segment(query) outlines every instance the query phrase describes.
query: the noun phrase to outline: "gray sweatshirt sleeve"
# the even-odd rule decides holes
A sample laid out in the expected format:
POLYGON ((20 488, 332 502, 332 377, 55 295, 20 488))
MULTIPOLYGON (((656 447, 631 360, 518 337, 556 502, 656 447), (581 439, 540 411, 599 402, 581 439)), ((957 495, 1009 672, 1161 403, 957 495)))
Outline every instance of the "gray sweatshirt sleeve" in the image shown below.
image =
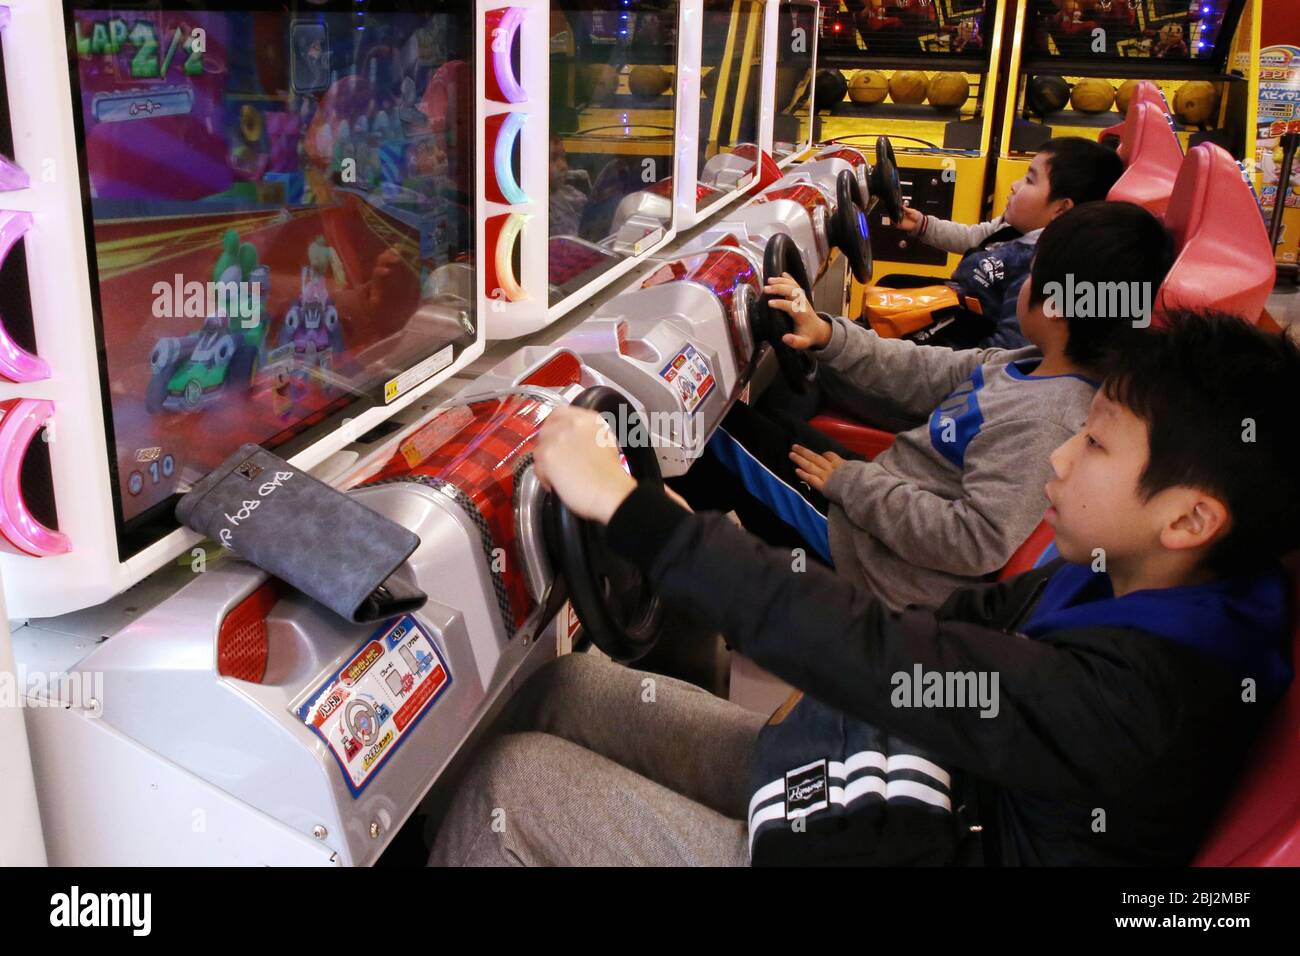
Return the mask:
POLYGON ((1042 519, 1039 498, 1045 506, 1044 486, 1052 474, 1050 454, 1072 434, 1064 425, 1041 419, 1018 419, 984 427, 966 449, 961 496, 951 499, 934 494, 872 462, 849 462, 836 469, 823 490, 826 498, 843 508, 851 523, 875 538, 908 563, 962 576, 986 575, 1001 568, 1042 519))
POLYGON ((978 245, 991 235, 1007 225, 1003 217, 974 225, 967 225, 926 215, 914 237, 933 247, 952 253, 963 253, 978 245))
POLYGON ((875 333, 841 317, 830 319, 832 326, 831 340, 823 350, 810 350, 809 354, 845 375, 849 382, 871 394, 889 398, 903 410, 913 415, 927 415, 980 365, 989 360, 998 350, 954 350, 942 347, 920 346, 905 340, 882 338, 875 333))

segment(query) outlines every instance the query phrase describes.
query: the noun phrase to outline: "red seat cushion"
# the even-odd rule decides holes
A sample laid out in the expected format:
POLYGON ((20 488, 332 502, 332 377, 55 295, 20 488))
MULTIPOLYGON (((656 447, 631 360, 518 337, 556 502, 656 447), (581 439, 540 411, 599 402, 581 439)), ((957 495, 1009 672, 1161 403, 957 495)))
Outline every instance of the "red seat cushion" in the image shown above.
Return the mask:
POLYGON ((811 419, 810 424, 816 429, 836 441, 847 449, 868 459, 873 459, 892 445, 896 437, 893 433, 863 425, 849 418, 832 413, 822 413, 811 419))
POLYGON ((1108 193, 1108 199, 1136 203, 1159 217, 1165 215, 1177 176, 1184 159, 1182 147, 1165 113, 1148 103, 1130 105, 1125 124, 1121 154, 1126 160, 1126 169, 1108 193))
POLYGON ((1006 565, 998 575, 998 581, 1004 581, 1033 569, 1037 565, 1054 541, 1054 530, 1045 522, 1041 522, 1011 557, 1006 565))
POLYGON ((1164 221, 1178 245, 1178 256, 1157 297, 1154 323, 1161 325, 1163 313, 1174 308, 1211 308, 1240 316, 1253 324, 1259 320, 1275 281, 1274 253, 1253 190, 1235 160, 1219 147, 1206 143, 1189 150, 1176 179, 1164 221))
MULTIPOLYGON (((1242 779, 1194 862, 1197 866, 1300 866, 1300 681, 1294 681, 1272 715, 1253 751, 1242 779)), ((1300 623, 1295 612, 1300 606, 1300 580, 1292 571, 1293 607, 1292 655, 1296 670, 1300 673, 1300 623)))

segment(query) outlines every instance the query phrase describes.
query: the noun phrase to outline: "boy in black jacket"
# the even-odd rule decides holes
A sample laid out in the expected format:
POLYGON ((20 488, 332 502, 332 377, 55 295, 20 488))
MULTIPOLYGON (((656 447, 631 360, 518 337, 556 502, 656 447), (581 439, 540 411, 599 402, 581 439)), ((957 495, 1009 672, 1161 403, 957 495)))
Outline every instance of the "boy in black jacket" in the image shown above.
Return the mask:
POLYGON ((735 648, 808 694, 758 730, 756 717, 671 681, 572 656, 545 669, 519 699, 529 733, 505 735, 478 761, 439 836, 434 863, 672 863, 955 861, 1001 864, 1168 864, 1189 862, 1228 789, 1261 720, 1292 678, 1286 651, 1285 581, 1276 560, 1300 544, 1300 436, 1289 408, 1289 390, 1300 377, 1300 349, 1230 317, 1187 315, 1118 359, 1081 430, 1053 453, 1048 512, 1064 561, 999 585, 958 591, 940 608, 889 612, 868 593, 816 566, 794 572, 787 553, 767 548, 717 515, 691 515, 653 485, 636 485, 622 469, 596 415, 565 408, 551 414, 536 448, 537 473, 578 513, 608 525, 609 544, 638 564, 662 596, 724 634, 735 648), (911 857, 888 844, 889 818, 913 812, 911 857), (980 693, 953 700, 953 675, 974 675, 980 693))

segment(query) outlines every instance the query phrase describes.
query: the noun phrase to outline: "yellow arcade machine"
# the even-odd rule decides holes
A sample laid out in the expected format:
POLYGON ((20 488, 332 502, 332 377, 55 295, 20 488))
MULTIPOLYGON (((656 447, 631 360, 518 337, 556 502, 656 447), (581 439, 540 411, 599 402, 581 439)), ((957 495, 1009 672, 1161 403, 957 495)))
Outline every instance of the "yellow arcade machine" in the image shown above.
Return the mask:
POLYGON ((1259 24, 1262 0, 1019 0, 1017 5, 991 215, 1003 212, 1011 184, 1022 176, 1038 146, 1053 136, 1076 135, 1097 139, 1104 130, 1122 122, 1134 88, 1140 80, 1153 81, 1165 96, 1184 151, 1202 142, 1213 142, 1253 167, 1258 93, 1259 24))
MULTIPOLYGON (((1003 21, 1008 0, 830 0, 823 5, 814 93, 814 139, 819 142, 841 142, 871 151, 878 136, 887 135, 895 148, 904 198, 913 208, 944 218, 977 223, 986 204, 984 192, 991 152, 1003 21)), ((898 272, 948 278, 960 258, 909 239, 906 234, 882 222, 882 209, 878 205, 870 220, 876 275, 898 272)), ((862 287, 855 287, 854 308, 861 305, 862 287)))

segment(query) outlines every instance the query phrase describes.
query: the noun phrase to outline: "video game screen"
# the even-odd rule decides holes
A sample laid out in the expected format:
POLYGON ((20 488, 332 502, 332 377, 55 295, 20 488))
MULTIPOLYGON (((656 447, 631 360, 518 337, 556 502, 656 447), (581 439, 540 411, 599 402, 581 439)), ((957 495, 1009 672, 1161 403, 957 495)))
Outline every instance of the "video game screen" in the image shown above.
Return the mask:
POLYGON ((1028 48, 1034 58, 1058 56, 1088 59, 1133 58, 1191 61, 1208 61, 1215 57, 1220 38, 1228 40, 1240 10, 1240 0, 1031 0, 1028 48))
POLYGON ((885 59, 936 54, 949 59, 980 59, 987 55, 986 48, 992 41, 996 4, 993 0, 833 0, 827 4, 821 27, 819 62, 839 56, 854 57, 860 55, 885 59))
MULTIPOLYGON (((761 75, 764 40, 764 4, 758 0, 706 0, 702 30, 701 91, 698 138, 699 168, 705 171, 703 178, 727 192, 743 189, 751 179, 757 158, 762 87, 761 75), (720 181, 713 173, 714 167, 728 171, 720 181), (738 152, 737 161, 730 163, 720 158, 738 152)), ((701 192, 697 196, 697 208, 703 208, 719 199, 718 194, 701 192)))
POLYGON ((69 3, 66 15, 92 278, 123 554, 171 530, 173 497, 247 441, 291 453, 326 427, 394 399, 441 369, 476 338, 473 287, 473 6, 454 2, 296 3, 260 5, 229 4, 220 12, 150 5, 69 3))
POLYGON ((549 280, 551 305, 564 299, 629 257, 637 255, 659 242, 672 222, 671 178, 675 130, 678 3, 674 0, 558 0, 551 4, 550 82, 551 116, 549 222, 549 280))

